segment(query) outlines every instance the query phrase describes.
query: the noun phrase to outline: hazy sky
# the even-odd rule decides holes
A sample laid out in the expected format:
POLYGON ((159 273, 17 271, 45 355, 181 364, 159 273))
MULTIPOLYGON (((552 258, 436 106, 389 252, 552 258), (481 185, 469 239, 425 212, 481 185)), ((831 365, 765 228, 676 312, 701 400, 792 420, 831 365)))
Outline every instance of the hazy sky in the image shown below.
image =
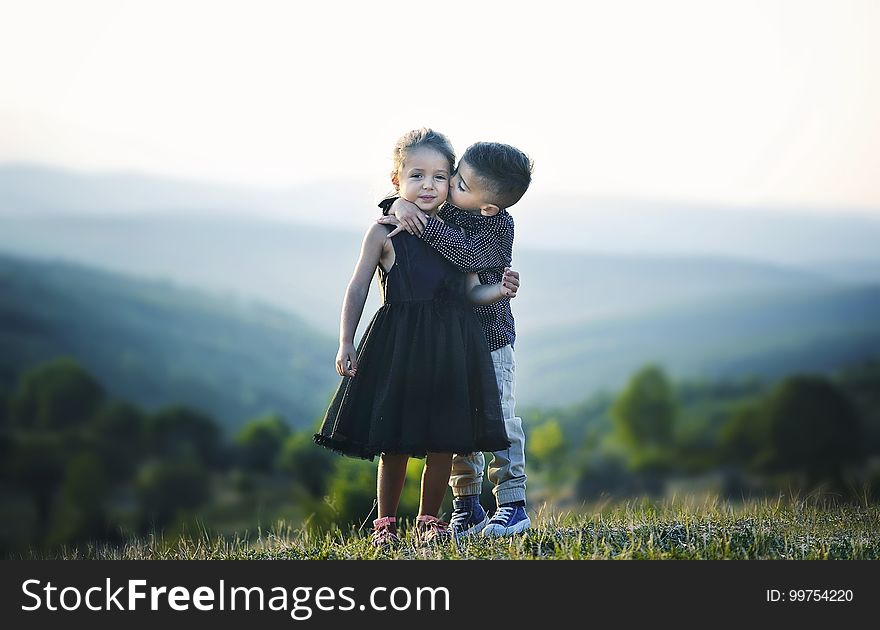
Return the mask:
POLYGON ((36 161, 88 170, 129 170, 247 185, 290 186, 323 179, 383 189, 393 143, 402 132, 425 124, 447 133, 460 153, 471 142, 485 138, 517 144, 536 159, 534 190, 656 200, 695 201, 749 206, 848 207, 880 214, 880 1, 754 1, 574 2, 570 0, 405 2, 387 0, 355 2, 160 2, 48 2, 0 1, 0 161, 36 161))

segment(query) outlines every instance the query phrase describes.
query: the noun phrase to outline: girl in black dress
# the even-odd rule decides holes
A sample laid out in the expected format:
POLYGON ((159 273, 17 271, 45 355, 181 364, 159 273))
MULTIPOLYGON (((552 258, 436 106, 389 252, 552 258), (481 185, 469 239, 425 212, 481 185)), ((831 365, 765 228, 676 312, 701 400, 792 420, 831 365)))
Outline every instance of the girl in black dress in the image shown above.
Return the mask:
MULTIPOLYGON (((484 334, 472 308, 472 303, 490 303, 516 293, 509 284, 481 285, 464 275, 421 240, 405 232, 388 239, 391 226, 375 224, 368 229, 343 305, 336 369, 343 378, 314 442, 340 453, 372 460, 380 454, 377 485, 378 517, 374 522, 374 541, 378 546, 396 542, 396 514, 405 478, 408 457, 425 457, 416 532, 426 541, 446 537, 449 526, 436 518, 448 484, 453 453, 502 450, 509 446, 503 422, 495 375, 484 334), (378 267, 383 304, 371 321, 356 351, 353 342, 372 278, 378 267)), ((446 199, 456 155, 444 135, 425 128, 406 133, 394 147, 392 182, 398 194, 433 216, 446 199)))

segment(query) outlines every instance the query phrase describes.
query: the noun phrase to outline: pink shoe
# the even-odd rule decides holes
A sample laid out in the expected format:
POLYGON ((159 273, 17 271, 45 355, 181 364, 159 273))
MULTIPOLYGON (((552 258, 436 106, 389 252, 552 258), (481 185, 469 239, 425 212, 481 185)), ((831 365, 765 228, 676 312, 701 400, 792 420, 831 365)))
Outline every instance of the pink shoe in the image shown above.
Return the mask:
POLYGON ((398 545, 400 541, 397 532, 396 517, 383 517, 373 521, 373 531, 371 536, 371 540, 374 547, 381 549, 386 549, 398 545))
POLYGON ((449 524, 434 516, 428 515, 419 515, 416 520, 416 537, 422 544, 441 544, 446 542, 451 538, 449 524))

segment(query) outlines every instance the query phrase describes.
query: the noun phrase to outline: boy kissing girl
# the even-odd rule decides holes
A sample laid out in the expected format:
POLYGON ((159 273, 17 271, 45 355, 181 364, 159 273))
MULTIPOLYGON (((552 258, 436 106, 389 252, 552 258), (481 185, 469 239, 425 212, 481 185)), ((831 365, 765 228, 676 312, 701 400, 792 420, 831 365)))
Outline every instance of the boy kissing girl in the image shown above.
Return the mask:
MULTIPOLYGON (((413 204, 401 198, 384 201, 381 205, 384 216, 378 222, 398 225, 389 238, 404 229, 423 240, 463 272, 478 272, 481 284, 493 284, 512 277, 518 286, 518 274, 510 271, 514 233, 514 220, 507 210, 520 200, 530 185, 533 163, 525 153, 509 145, 492 142, 477 142, 466 150, 449 182, 449 200, 438 212, 438 218, 429 218, 413 204)), ((521 418, 515 415, 515 327, 509 297, 488 306, 475 307, 486 336, 494 365, 506 430, 511 445, 507 450, 494 452, 487 471, 497 503, 497 509, 490 520, 479 501, 485 465, 483 453, 455 454, 449 483, 453 491, 452 534, 458 538, 481 533, 485 536, 505 536, 525 531, 532 524, 526 512, 525 438, 521 418)))

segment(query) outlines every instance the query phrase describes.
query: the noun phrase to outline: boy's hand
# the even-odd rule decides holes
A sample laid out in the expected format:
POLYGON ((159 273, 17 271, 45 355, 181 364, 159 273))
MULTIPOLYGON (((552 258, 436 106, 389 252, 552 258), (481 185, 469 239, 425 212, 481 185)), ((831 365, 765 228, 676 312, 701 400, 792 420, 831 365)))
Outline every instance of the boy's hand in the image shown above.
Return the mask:
POLYGON ((428 216, 423 212, 413 203, 402 198, 398 198, 392 205, 389 212, 389 216, 393 213, 399 221, 399 226, 414 236, 420 236, 427 224, 428 216))
POLYGON ((502 293, 504 296, 512 299, 516 297, 518 289, 520 285, 520 273, 508 267, 504 271, 501 282, 502 286, 502 293))
MULTIPOLYGON (((396 228, 389 233, 388 232, 387 238, 393 237, 405 229, 398 218, 392 215, 390 216, 382 216, 377 219, 377 223, 396 226, 396 228)), ((440 223, 446 223, 439 217, 435 216, 434 220, 440 223)))
POLYGON ((356 351, 352 343, 345 343, 340 345, 336 360, 336 370, 339 375, 344 377, 346 376, 355 377, 357 370, 357 364, 356 351))
POLYGON ((404 229, 400 222, 396 217, 392 215, 382 216, 377 219, 377 223, 382 224, 388 225, 392 225, 396 226, 395 229, 388 233, 387 237, 389 238, 393 237, 399 233, 404 229))

